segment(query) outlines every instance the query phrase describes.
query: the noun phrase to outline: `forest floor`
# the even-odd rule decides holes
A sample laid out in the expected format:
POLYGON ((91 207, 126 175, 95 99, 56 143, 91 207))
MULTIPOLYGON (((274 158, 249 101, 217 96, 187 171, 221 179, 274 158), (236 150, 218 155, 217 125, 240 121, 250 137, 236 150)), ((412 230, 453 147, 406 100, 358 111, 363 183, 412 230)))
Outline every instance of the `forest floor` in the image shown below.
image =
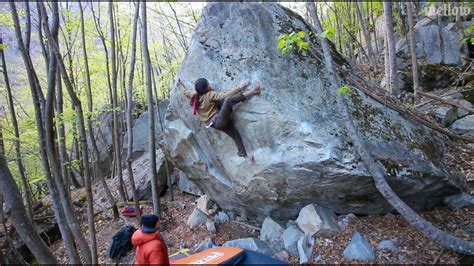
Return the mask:
MULTIPOLYGON (((393 214, 381 215, 362 216, 354 218, 346 228, 331 238, 317 238, 313 250, 311 262, 316 263, 358 263, 354 261, 349 261, 344 258, 343 251, 350 241, 355 230, 359 231, 370 244, 374 247, 376 259, 373 263, 440 263, 444 264, 465 263, 473 264, 473 257, 464 256, 454 252, 446 250, 426 237, 416 229, 407 223, 402 216, 393 214), (397 251, 390 251, 382 250, 377 246, 383 240, 392 240, 397 247, 397 251)), ((197 197, 182 192, 174 188, 174 201, 170 201, 168 194, 162 197, 163 223, 165 229, 162 235, 168 247, 170 255, 184 248, 193 248, 207 237, 211 238, 214 244, 220 245, 229 240, 248 237, 258 237, 258 232, 247 227, 231 222, 220 222, 215 233, 208 232, 204 225, 191 230, 186 224, 187 218, 194 209, 197 197)), ((467 240, 474 241, 474 207, 452 210, 446 207, 438 207, 433 210, 421 212, 422 216, 440 229, 467 240)), ((473 193, 474 189, 474 145, 454 141, 449 143, 444 159, 444 164, 451 169, 453 174, 463 177, 459 184, 465 191, 473 193)), ((96 206, 96 226, 100 263, 111 263, 107 256, 107 250, 112 240, 112 236, 124 226, 131 224, 137 227, 136 219, 124 219, 114 220, 110 211, 105 211, 96 206)), ((67 263, 67 257, 61 241, 58 241, 51 247, 62 263, 67 263)), ((443 104, 432 102, 430 107, 423 111, 418 113, 431 122, 436 123, 429 113, 443 104)), ((83 200, 81 206, 75 204, 83 226, 87 229, 86 207, 83 200)), ((447 88, 443 90, 438 90, 429 93, 441 96, 459 89, 447 88)), ((131 251, 128 256, 122 259, 120 263, 133 263, 134 255, 131 251)), ((107 180, 114 196, 118 199, 118 193, 112 180, 107 180)), ((290 256, 287 262, 292 263, 298 263, 298 257, 290 256)), ((146 213, 152 213, 151 205, 144 208, 146 213)), ((247 221, 251 225, 260 227, 255 221, 247 221)), ((84 194, 82 190, 72 192, 84 194)), ((96 186, 94 191, 101 191, 96 186)), ((362 69, 361 73, 367 72, 362 69)))
MULTIPOLYGON (((351 220, 350 225, 331 238, 316 238, 312 261, 318 263, 356 263, 343 258, 343 251, 350 241, 353 232, 357 229, 375 249, 376 257, 375 263, 459 263, 466 258, 461 255, 443 248, 424 236, 416 229, 410 225, 400 215, 389 214, 357 217, 351 220), (378 248, 378 243, 383 240, 393 240, 398 248, 397 252, 384 251, 378 248)), ((221 245, 229 240, 248 237, 258 238, 258 232, 249 228, 230 221, 219 223, 216 233, 208 232, 204 225, 191 230, 186 224, 187 219, 193 210, 197 197, 181 192, 176 188, 173 193, 175 201, 170 201, 169 195, 162 196, 163 219, 164 231, 162 235, 168 247, 170 255, 184 248, 193 248, 207 237, 211 238, 214 244, 221 245)), ((422 216, 439 228, 462 238, 474 241, 474 208, 465 208, 457 210, 451 210, 445 207, 441 207, 430 211, 421 212, 422 216)), ((107 257, 107 251, 112 240, 112 236, 123 227, 127 225, 137 226, 136 220, 123 218, 114 221, 111 211, 99 212, 96 216, 96 228, 100 263, 109 263, 113 262, 107 257)), ((62 263, 67 263, 67 258, 62 241, 57 241, 52 246, 53 251, 62 263)), ((87 224, 86 207, 84 202, 80 208, 75 203, 81 221, 87 232, 87 224)), ((128 256, 122 258, 121 263, 129 264, 134 262, 134 252, 129 252, 128 256)), ((287 262, 292 263, 298 263, 297 257, 291 255, 287 262)), ((151 213, 153 209, 148 205, 144 205, 144 212, 151 213)), ((72 192, 83 194, 82 190, 72 192)), ((249 220, 248 224, 258 225, 249 220)))

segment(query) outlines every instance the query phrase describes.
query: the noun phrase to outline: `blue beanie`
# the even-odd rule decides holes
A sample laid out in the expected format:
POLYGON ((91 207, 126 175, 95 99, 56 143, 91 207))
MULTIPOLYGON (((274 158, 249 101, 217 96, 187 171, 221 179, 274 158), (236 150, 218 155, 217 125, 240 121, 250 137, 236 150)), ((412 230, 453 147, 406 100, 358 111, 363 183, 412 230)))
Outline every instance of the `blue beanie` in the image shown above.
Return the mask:
POLYGON ((157 215, 153 214, 145 214, 141 216, 141 218, 142 232, 147 233, 152 233, 156 232, 157 229, 155 228, 159 218, 157 215))

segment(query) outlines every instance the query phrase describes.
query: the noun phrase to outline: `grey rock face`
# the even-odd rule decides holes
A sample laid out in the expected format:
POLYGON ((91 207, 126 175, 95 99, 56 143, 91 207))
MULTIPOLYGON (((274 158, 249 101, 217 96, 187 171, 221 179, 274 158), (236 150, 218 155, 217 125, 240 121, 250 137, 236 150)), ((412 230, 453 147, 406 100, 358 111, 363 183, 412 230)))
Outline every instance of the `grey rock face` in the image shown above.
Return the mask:
MULTIPOLYGON (((96 138, 96 142, 99 153, 98 165, 102 174, 106 176, 110 175, 111 171, 110 167, 113 159, 112 158, 113 141, 112 136, 113 129, 112 124, 112 112, 107 112, 99 115, 96 119, 96 122, 92 125, 94 126, 93 133, 96 138)), ((93 153, 93 146, 91 141, 88 141, 88 147, 90 152, 93 153)), ((123 113, 120 113, 118 119, 123 121, 123 113)))
POLYGON ((184 172, 180 171, 179 170, 179 175, 178 188, 182 191, 195 196, 199 196, 203 195, 202 191, 200 189, 193 181, 189 180, 187 176, 184 172))
POLYGON ((474 115, 469 115, 455 121, 449 128, 457 133, 461 134, 466 135, 474 136, 474 115))
POLYGON ((267 243, 258 239, 252 238, 244 238, 242 239, 238 239, 225 242, 223 246, 227 246, 238 247, 254 251, 270 256, 272 256, 272 252, 270 248, 268 247, 267 243))
POLYGON ((355 231, 349 244, 345 249, 343 253, 343 255, 346 259, 357 260, 367 261, 371 261, 375 259, 375 253, 372 247, 363 237, 358 231, 355 231))
POLYGON ((283 240, 285 249, 289 252, 294 255, 298 255, 297 243, 300 238, 304 235, 302 231, 295 225, 289 225, 287 229, 284 230, 283 235, 283 240))
MULTIPOLYGON (((152 195, 151 184, 151 179, 149 167, 149 158, 148 154, 143 156, 136 160, 132 164, 132 168, 134 172, 134 179, 138 194, 140 200, 147 199, 151 199, 152 195)), ((158 176, 157 174, 159 185, 159 193, 161 193, 165 187, 167 183, 167 178, 165 164, 165 157, 161 150, 156 150, 156 156, 157 170, 158 176)), ((124 179, 128 181, 127 170, 123 170, 124 179)), ((116 177, 117 180, 114 182, 118 182, 118 178, 116 177)))
MULTIPOLYGON (((348 135, 335 103, 336 90, 328 90, 329 80, 322 61, 322 54, 318 44, 314 45, 314 56, 291 54, 283 57, 277 48, 277 38, 282 33, 312 30, 299 15, 275 3, 209 3, 204 10, 202 18, 197 26, 179 75, 182 81, 191 89, 194 79, 206 77, 216 91, 226 90, 240 83, 242 79, 260 80, 265 88, 262 93, 234 107, 233 119, 248 151, 254 154, 255 164, 249 165, 236 155, 237 151, 232 139, 223 133, 212 128, 206 129, 198 118, 193 115, 187 99, 176 88, 171 91, 170 106, 166 115, 166 127, 162 146, 171 162, 177 167, 188 174, 188 178, 224 210, 246 215, 261 221, 269 215, 278 220, 294 219, 303 206, 316 202, 338 213, 375 214, 393 210, 376 190, 371 176, 361 162, 348 135)), ((433 207, 441 202, 443 196, 457 191, 449 182, 440 165, 436 163, 443 152, 443 141, 429 129, 408 121, 395 112, 365 96, 355 85, 351 84, 351 92, 347 97, 353 118, 373 156, 384 164, 393 188, 404 201, 416 210, 433 207)), ((338 53, 334 51, 337 64, 350 68, 338 53)))
POLYGON ((324 236, 328 237, 338 232, 339 229, 337 223, 334 213, 330 210, 324 207, 320 206, 316 204, 311 204, 302 208, 296 221, 300 229, 306 234, 310 236, 316 235, 320 236, 324 236))
MULTIPOLYGON (((135 122, 132 129, 133 133, 133 142, 132 159, 136 159, 149 151, 148 130, 148 111, 140 115, 135 122)), ((169 105, 169 100, 166 99, 159 102, 159 108, 155 108, 155 136, 158 141, 161 137, 162 132, 160 122, 161 117, 161 124, 165 123, 164 122, 164 116, 169 105)), ((125 133, 123 141, 123 154, 127 154, 128 133, 125 133)))
POLYGON ((260 240, 267 241, 281 241, 284 229, 282 226, 269 217, 266 217, 264 221, 261 228, 260 235, 260 240))
MULTIPOLYGON (((464 37, 463 30, 468 27, 474 22, 471 21, 465 22, 462 28, 457 28, 455 23, 451 23, 441 29, 436 24, 430 23, 423 23, 416 26, 415 30, 416 48, 417 58, 426 60, 430 64, 438 64, 459 65, 461 62, 461 41, 464 37)), ((406 38, 402 38, 396 45, 397 57, 405 59, 410 59, 410 50, 406 38)))
POLYGON ((187 222, 186 224, 191 228, 193 228, 202 224, 205 224, 208 220, 208 219, 207 215, 203 213, 203 212, 196 208, 194 210, 188 218, 187 222))
POLYGON ((459 209, 464 207, 473 206, 474 206, 474 196, 463 192, 459 194, 450 196, 444 198, 444 203, 451 208, 455 209, 459 209))

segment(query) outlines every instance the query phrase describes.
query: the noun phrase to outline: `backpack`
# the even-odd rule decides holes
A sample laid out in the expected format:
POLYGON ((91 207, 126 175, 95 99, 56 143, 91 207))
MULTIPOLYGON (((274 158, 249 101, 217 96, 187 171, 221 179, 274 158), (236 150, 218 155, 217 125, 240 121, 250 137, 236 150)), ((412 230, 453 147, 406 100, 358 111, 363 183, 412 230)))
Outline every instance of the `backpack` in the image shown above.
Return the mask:
POLYGON ((126 226, 121 229, 113 236, 113 240, 109 248, 108 252, 108 256, 113 259, 118 259, 122 257, 126 256, 127 252, 132 250, 133 248, 133 244, 132 246, 131 239, 133 234, 136 230, 136 228, 132 226, 126 226))

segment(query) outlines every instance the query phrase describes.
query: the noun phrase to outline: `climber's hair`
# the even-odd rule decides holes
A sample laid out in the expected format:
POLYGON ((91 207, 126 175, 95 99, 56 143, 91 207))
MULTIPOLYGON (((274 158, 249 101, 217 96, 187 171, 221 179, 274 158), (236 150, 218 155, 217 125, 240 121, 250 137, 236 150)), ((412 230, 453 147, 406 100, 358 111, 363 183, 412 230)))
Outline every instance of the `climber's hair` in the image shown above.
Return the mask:
POLYGON ((194 84, 195 85, 195 89, 196 91, 200 96, 206 93, 209 83, 207 79, 203 78, 200 78, 196 80, 194 84))
POLYGON ((198 78, 194 83, 196 93, 197 92, 196 96, 191 99, 190 105, 193 106, 194 101, 196 100, 197 107, 199 107, 200 102, 199 101, 200 96, 204 95, 207 91, 207 90, 209 83, 207 79, 203 78, 198 78))

